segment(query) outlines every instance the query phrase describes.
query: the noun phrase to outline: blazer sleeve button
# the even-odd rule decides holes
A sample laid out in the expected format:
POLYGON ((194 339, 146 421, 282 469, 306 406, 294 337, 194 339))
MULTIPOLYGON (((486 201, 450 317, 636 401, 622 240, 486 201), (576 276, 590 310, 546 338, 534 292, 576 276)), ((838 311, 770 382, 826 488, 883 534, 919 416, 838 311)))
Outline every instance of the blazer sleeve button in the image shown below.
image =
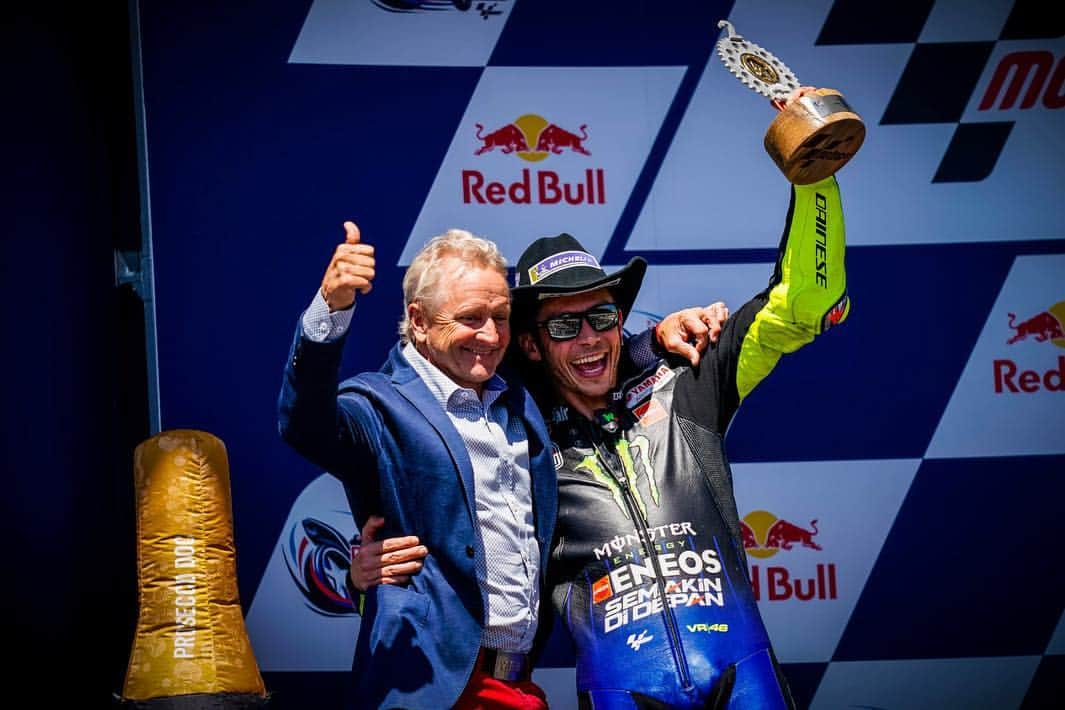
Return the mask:
POLYGON ((475 556, 475 552, 473 546, 469 545, 467 545, 465 549, 465 554, 466 552, 467 557, 472 558, 475 556))

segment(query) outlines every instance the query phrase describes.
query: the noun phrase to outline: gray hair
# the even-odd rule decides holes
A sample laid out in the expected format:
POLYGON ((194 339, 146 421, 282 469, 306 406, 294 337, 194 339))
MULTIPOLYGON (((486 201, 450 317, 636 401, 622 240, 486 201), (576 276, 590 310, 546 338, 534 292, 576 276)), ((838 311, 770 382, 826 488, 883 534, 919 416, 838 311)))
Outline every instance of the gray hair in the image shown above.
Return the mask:
POLYGON ((498 271, 506 279, 507 262, 493 242, 461 229, 450 229, 444 233, 434 237, 416 254, 405 273, 402 284, 404 297, 404 316, 398 327, 402 344, 410 342, 410 323, 408 308, 411 303, 424 303, 434 310, 439 294, 439 284, 446 270, 439 268, 444 260, 455 257, 465 265, 474 265, 498 271))

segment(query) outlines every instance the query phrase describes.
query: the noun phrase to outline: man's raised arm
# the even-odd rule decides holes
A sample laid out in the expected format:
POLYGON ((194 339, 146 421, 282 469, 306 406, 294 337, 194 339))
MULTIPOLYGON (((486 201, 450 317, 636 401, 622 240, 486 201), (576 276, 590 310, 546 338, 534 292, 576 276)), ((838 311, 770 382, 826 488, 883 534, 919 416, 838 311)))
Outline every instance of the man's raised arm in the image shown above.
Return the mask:
POLYGON ((350 325, 357 293, 366 294, 370 292, 375 272, 374 247, 362 242, 358 227, 352 222, 344 222, 345 241, 338 245, 323 277, 321 285, 308 309, 302 314, 286 365, 279 401, 279 430, 285 441, 306 458, 328 470, 334 470, 344 454, 339 449, 337 430, 342 424, 336 401, 338 376, 344 338, 350 325))

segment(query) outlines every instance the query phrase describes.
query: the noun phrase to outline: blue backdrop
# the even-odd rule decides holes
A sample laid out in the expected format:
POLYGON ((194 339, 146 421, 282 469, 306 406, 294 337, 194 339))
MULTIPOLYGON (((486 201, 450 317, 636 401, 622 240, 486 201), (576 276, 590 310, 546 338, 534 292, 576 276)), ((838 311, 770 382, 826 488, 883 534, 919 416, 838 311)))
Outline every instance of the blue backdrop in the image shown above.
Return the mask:
MULTIPOLYGON (((341 605, 324 607, 299 569, 304 519, 328 523, 340 545, 354 531, 335 483, 286 448, 276 433, 276 398, 291 334, 350 218, 378 251, 374 294, 361 301, 344 370, 376 369, 395 336, 403 266, 427 238, 455 225, 497 240, 512 263, 531 238, 564 230, 576 234, 608 265, 641 253, 652 263, 631 327, 681 306, 724 299, 735 309, 768 280, 787 204, 787 186, 760 145, 773 109, 731 77, 712 52, 722 17, 789 64, 803 83, 838 87, 867 122, 867 145, 839 175, 848 225, 847 263, 853 312, 846 325, 790 358, 747 400, 728 435, 741 514, 750 522, 784 519, 816 532, 820 549, 774 550, 752 560, 764 576, 760 604, 799 701, 821 707, 1017 707, 1061 695, 1065 588, 1055 541, 1065 484, 1065 31, 1060 15, 1035 2, 887 2, 748 0, 706 3, 515 1, 463 2, 315 2, 139 3, 151 236, 155 254, 161 426, 205 429, 226 441, 231 462, 241 593, 259 663, 282 704, 328 706, 350 660, 357 620, 341 605), (484 137, 502 128, 529 137, 550 124, 582 140, 583 151, 505 150, 484 137), (804 601, 773 579, 811 579, 829 565, 840 583, 833 597, 804 601), (527 180, 534 190, 530 202, 479 197, 475 186, 527 180), (600 185, 598 198, 555 200, 546 185, 586 181, 600 185)), ((566 640, 558 637, 539 677, 559 707, 574 706, 566 640)), ((343 569, 325 569, 323 585, 342 577, 343 569)))

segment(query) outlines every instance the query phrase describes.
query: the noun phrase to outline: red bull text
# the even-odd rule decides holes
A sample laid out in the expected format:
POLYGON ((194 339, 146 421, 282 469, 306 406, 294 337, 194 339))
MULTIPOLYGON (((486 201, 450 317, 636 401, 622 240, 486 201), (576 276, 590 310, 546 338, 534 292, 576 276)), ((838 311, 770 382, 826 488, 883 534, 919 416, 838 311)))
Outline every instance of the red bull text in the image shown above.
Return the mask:
POLYGON ((1008 359, 994 359, 994 391, 1000 394, 1005 392, 1014 393, 1033 393, 1041 391, 1060 392, 1065 391, 1065 356, 1058 356, 1057 367, 1041 372, 1034 370, 1019 370, 1017 363, 1008 359))
POLYGON ((550 205, 563 203, 573 205, 587 205, 606 204, 604 169, 584 169, 583 181, 565 182, 556 171, 543 170, 533 171, 523 169, 520 179, 509 184, 498 181, 489 181, 481 171, 469 169, 462 171, 462 195, 464 204, 537 204, 550 205))
POLYGON ((764 588, 768 601, 782 601, 794 599, 801 601, 838 599, 836 564, 832 563, 816 564, 816 577, 806 578, 793 577, 790 569, 780 566, 765 567, 764 574, 759 565, 751 565, 751 583, 755 600, 760 602, 764 588))

